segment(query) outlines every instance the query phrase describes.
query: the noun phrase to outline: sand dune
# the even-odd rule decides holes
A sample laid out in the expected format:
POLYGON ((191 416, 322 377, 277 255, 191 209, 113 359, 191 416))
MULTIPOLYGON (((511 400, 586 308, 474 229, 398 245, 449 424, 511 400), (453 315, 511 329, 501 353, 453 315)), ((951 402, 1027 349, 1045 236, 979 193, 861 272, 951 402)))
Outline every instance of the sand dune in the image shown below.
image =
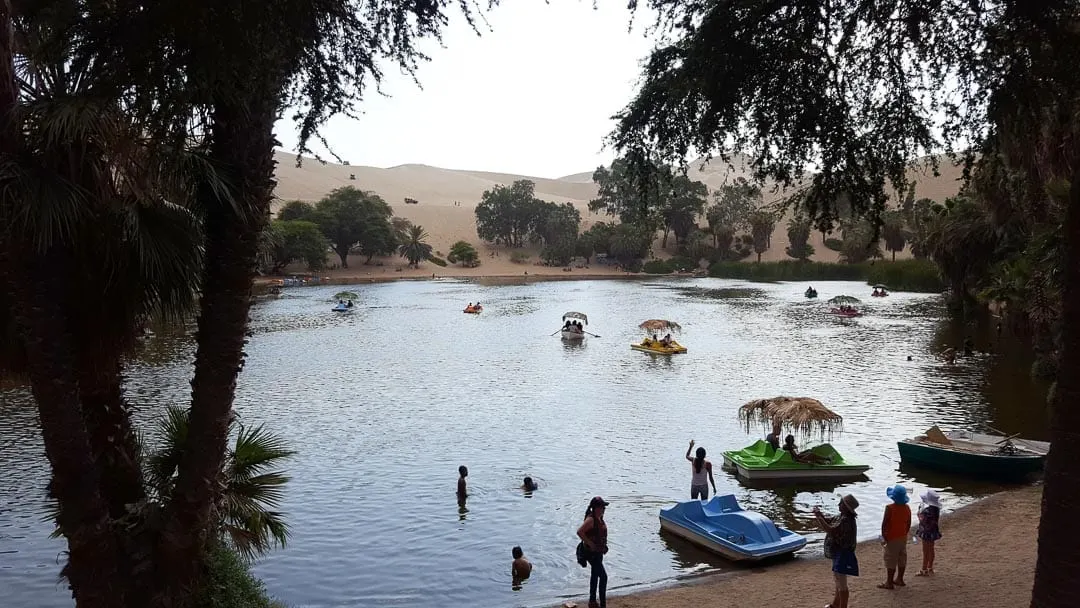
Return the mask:
MULTIPOLYGON (((393 207, 396 214, 424 227, 430 235, 430 241, 436 250, 445 253, 453 242, 464 239, 481 247, 485 263, 474 271, 479 274, 521 274, 521 265, 511 265, 507 257, 492 258, 490 249, 483 247, 476 233, 474 209, 485 191, 499 184, 508 185, 521 178, 534 181, 538 198, 560 203, 571 202, 582 211, 583 228, 610 218, 588 212, 587 203, 597 194, 591 170, 558 178, 546 178, 470 170, 453 170, 419 164, 411 164, 385 168, 324 163, 305 157, 297 168, 295 155, 287 152, 277 152, 277 181, 275 210, 287 200, 317 201, 335 188, 350 185, 379 194, 393 207), (405 198, 416 199, 418 204, 405 204, 405 198)), ((961 169, 945 161, 941 167, 939 176, 933 176, 927 169, 913 169, 910 176, 916 180, 916 196, 940 201, 956 194, 960 186, 961 169)), ((736 158, 729 164, 717 158, 705 164, 699 160, 690 164, 689 177, 706 183, 711 191, 749 174, 744 159, 736 158)), ((772 246, 761 258, 768 261, 788 259, 784 251, 788 242, 786 232, 787 217, 777 223, 772 240, 772 246)), ((814 260, 837 261, 837 254, 823 246, 820 233, 810 239, 816 250, 814 260)), ((660 250, 658 238, 654 251, 658 257, 667 257, 672 252, 660 250)), ((766 184, 766 202, 779 198, 766 184)), ((401 264, 396 260, 384 260, 391 268, 401 264)))

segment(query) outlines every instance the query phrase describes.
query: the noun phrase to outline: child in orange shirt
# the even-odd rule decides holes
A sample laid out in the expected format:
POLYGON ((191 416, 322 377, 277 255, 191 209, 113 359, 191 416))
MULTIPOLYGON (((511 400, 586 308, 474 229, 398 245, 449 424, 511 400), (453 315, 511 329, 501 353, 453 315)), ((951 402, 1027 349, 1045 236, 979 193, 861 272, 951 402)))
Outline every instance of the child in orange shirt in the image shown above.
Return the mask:
POLYGON ((882 589, 892 589, 896 586, 906 586, 904 579, 907 557, 907 545, 911 522, 911 511, 908 505, 909 499, 906 488, 898 484, 887 489, 887 496, 894 502, 886 506, 882 523, 881 532, 885 565, 887 573, 887 581, 877 586, 882 589))

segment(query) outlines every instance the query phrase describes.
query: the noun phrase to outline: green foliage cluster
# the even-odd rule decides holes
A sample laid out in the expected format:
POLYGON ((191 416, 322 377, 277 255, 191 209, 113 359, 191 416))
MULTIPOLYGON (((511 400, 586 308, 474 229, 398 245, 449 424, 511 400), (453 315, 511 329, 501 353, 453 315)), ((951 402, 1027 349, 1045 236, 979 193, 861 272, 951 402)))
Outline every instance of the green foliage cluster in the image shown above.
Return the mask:
MULTIPOLYGON (((274 253, 269 271, 276 272, 293 261, 301 259, 307 262, 310 270, 319 270, 325 266, 325 260, 317 261, 314 252, 315 241, 309 234, 306 226, 302 229, 285 222, 304 222, 316 225, 328 245, 339 256, 341 267, 348 268, 348 254, 354 253, 366 256, 366 264, 375 256, 393 255, 406 239, 410 223, 405 219, 393 216, 393 209, 378 195, 348 185, 335 190, 313 205, 303 201, 289 201, 279 211, 277 219, 268 226, 266 239, 272 242, 282 242, 288 233, 296 246, 276 249, 274 253), (304 240, 297 241, 297 235, 304 230, 304 240)), ((323 259, 327 248, 323 247, 323 259)))
POLYGON ((523 251, 513 251, 510 256, 510 261, 513 263, 522 264, 527 263, 531 256, 523 251))
POLYGON ((802 261, 805 261, 814 254, 814 248, 809 242, 812 226, 810 220, 803 218, 795 217, 789 221, 787 229, 789 244, 785 251, 789 257, 802 261))
POLYGON ((559 241, 572 241, 577 238, 580 221, 580 213, 570 202, 561 205, 538 199, 535 195, 535 184, 529 180, 518 180, 509 186, 499 185, 483 193, 482 199, 475 209, 477 232, 481 239, 494 244, 517 248, 534 241, 550 246, 559 241))
POLYGON ((207 573, 205 582, 194 601, 195 608, 285 608, 285 605, 270 598, 263 583, 251 574, 248 563, 234 551, 220 543, 213 543, 209 549, 205 568, 207 573))
POLYGON ((883 284, 893 290, 932 293, 941 293, 946 286, 936 265, 929 260, 903 260, 895 262, 844 264, 792 260, 792 261, 765 262, 752 264, 720 261, 709 265, 709 276, 713 277, 760 281, 865 281, 868 285, 883 284))
POLYGON ((689 258, 681 256, 677 256, 664 260, 649 260, 642 265, 641 271, 648 274, 670 274, 676 272, 692 272, 698 269, 698 264, 689 258))
POLYGON ((437 256, 431 255, 426 260, 440 267, 448 267, 448 261, 437 256))
POLYGON ((842 239, 837 238, 833 237, 829 237, 825 239, 824 244, 825 247, 833 251, 840 252, 843 248, 844 243, 842 239))
POLYGON ((479 265, 479 253, 471 244, 465 241, 457 241, 451 247, 447 259, 451 263, 460 263, 466 267, 474 267, 479 265))

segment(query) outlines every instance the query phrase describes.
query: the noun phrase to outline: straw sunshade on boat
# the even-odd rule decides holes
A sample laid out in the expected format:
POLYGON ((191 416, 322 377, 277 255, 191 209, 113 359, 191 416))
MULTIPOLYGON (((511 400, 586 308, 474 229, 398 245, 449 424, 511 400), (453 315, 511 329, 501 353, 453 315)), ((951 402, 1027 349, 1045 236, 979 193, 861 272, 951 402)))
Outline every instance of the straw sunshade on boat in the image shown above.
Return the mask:
POLYGON ((638 328, 649 331, 672 331, 677 332, 681 330, 681 327, 678 323, 671 321, 659 319, 653 319, 642 322, 638 328))
POLYGON ((357 300, 358 296, 355 292, 347 291, 337 292, 333 297, 334 300, 357 300))
POLYGON ((588 324, 588 319, 586 314, 579 312, 570 311, 563 314, 563 319, 577 319, 582 321, 586 324, 588 324))
POLYGON ((827 302, 834 304, 858 304, 862 302, 854 297, 846 295, 840 295, 832 298, 827 302))
POLYGON ((766 429, 770 429, 774 423, 778 423, 795 433, 811 434, 823 437, 842 431, 842 417, 829 409, 816 399, 804 397, 791 397, 781 396, 776 398, 755 400, 741 406, 738 413, 739 420, 745 424, 748 434, 752 424, 759 424, 766 429))

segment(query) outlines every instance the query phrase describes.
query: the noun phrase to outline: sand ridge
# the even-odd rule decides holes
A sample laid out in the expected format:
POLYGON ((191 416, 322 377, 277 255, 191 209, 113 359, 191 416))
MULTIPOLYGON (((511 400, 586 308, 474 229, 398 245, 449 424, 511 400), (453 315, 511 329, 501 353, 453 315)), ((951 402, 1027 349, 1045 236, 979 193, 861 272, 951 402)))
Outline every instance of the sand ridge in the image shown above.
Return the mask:
MULTIPOLYGON (((438 274, 442 271, 468 276, 499 275, 548 272, 530 265, 536 261, 536 248, 531 249, 532 258, 528 265, 510 264, 506 251, 499 251, 499 257, 491 257, 493 249, 482 243, 476 232, 474 209, 484 192, 499 184, 508 185, 519 179, 530 179, 536 184, 536 197, 553 202, 574 204, 581 212, 583 230, 597 222, 612 220, 609 216, 589 212, 587 204, 597 193, 589 171, 558 178, 546 178, 471 170, 457 170, 414 164, 385 168, 325 163, 306 157, 298 168, 295 154, 278 150, 274 156, 277 162, 274 212, 287 200, 316 201, 334 189, 349 185, 379 194, 392 206, 396 214, 424 227, 435 250, 445 254, 453 242, 466 240, 482 251, 481 267, 476 269, 442 269, 426 263, 420 269, 438 274), (405 198, 417 200, 419 204, 405 204, 405 198)), ((946 162, 940 167, 941 175, 935 177, 925 169, 912 170, 911 177, 916 180, 916 196, 941 201, 959 191, 961 168, 946 162)), ((704 182, 712 190, 749 174, 744 160, 734 159, 731 164, 716 158, 710 162, 694 161, 689 167, 690 178, 704 182)), ((421 276, 423 272, 410 272, 403 268, 404 262, 397 258, 381 259, 382 267, 361 266, 362 259, 349 262, 355 276, 379 276, 388 271, 421 276)), ((771 248, 762 255, 762 261, 787 260, 785 249, 788 243, 785 217, 778 222, 773 234, 771 248)), ((814 260, 835 262, 839 255, 823 246, 823 235, 814 232, 810 241, 815 248, 814 260)), ((665 258, 674 254, 674 238, 669 238, 669 250, 662 250, 659 237, 653 247, 654 257, 665 258)), ((766 205, 779 197, 767 184, 764 189, 766 205)), ((910 257, 905 250, 897 258, 910 257)))

